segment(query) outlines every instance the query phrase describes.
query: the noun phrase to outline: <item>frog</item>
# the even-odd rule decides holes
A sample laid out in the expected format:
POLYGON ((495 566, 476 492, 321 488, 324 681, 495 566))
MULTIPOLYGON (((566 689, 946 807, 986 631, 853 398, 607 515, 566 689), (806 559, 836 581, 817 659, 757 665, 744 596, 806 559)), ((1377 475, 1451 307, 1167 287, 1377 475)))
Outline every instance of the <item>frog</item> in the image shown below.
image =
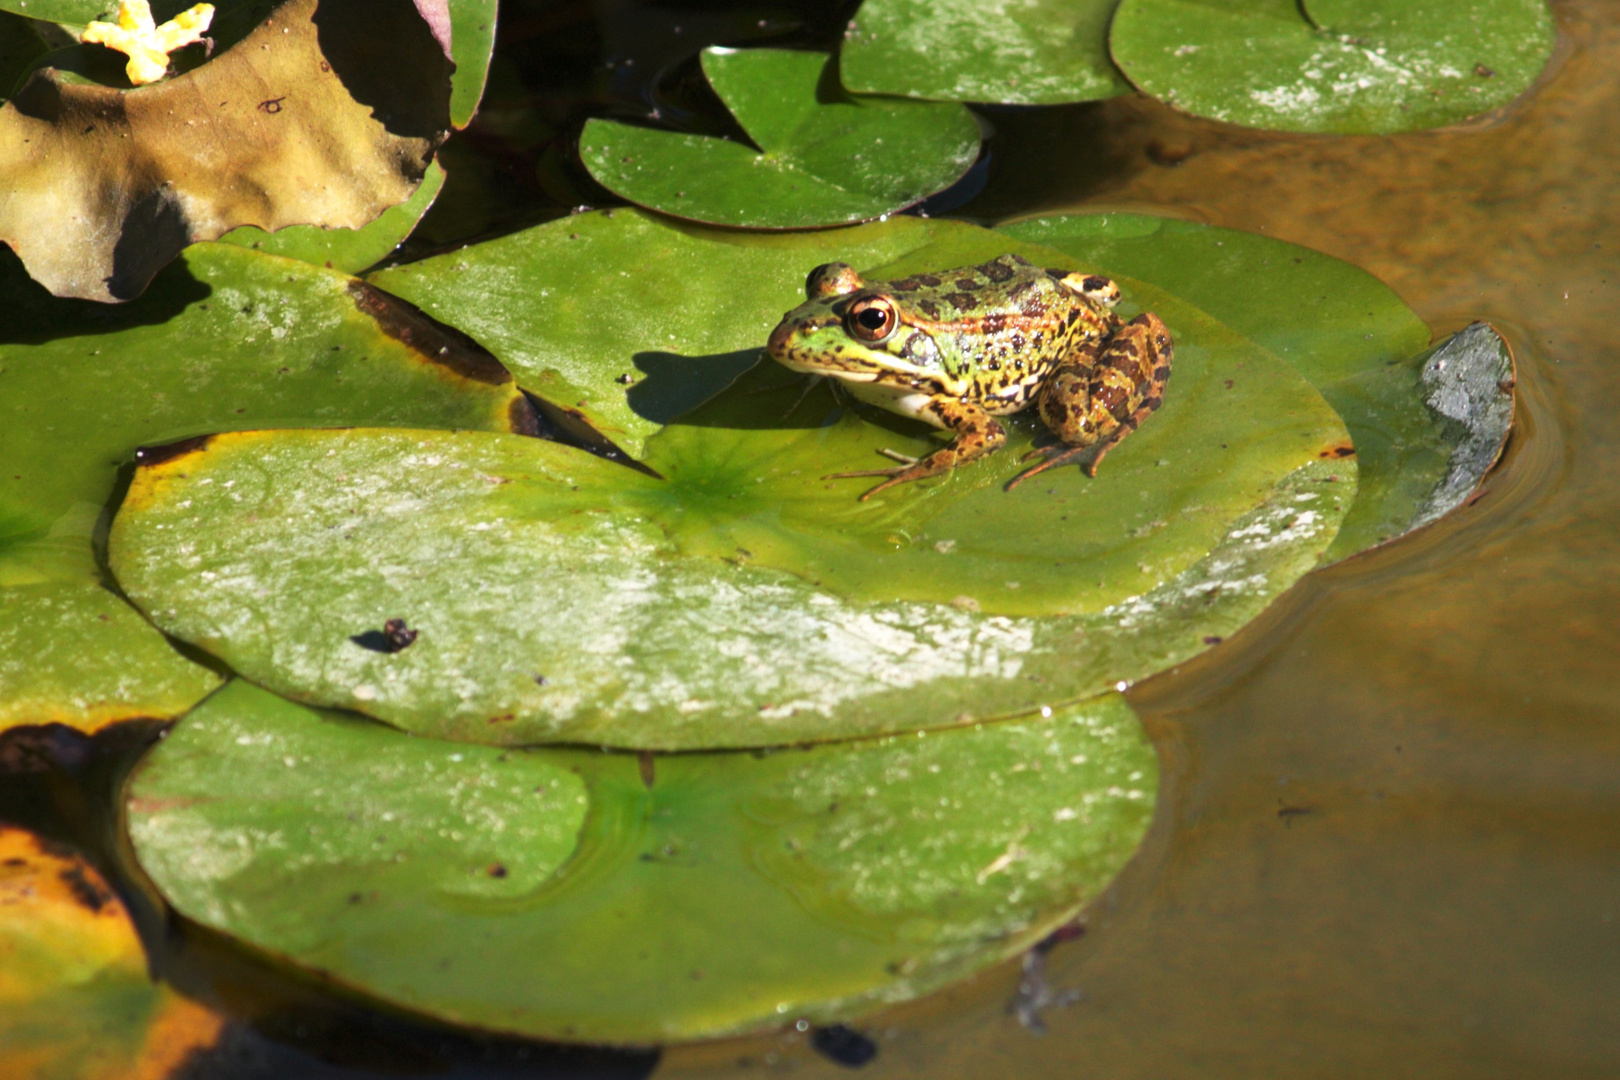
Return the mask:
POLYGON ((787 312, 768 338, 767 355, 790 370, 832 379, 856 399, 952 432, 951 442, 920 458, 881 449, 896 467, 830 474, 826 479, 884 477, 859 497, 862 502, 898 485, 946 473, 1003 447, 1008 434, 998 419, 1034 406, 1057 442, 1031 451, 1024 460, 1043 459, 1006 484, 1008 491, 1046 471, 1082 458, 1083 472, 1094 478, 1102 458, 1162 405, 1173 356, 1172 336, 1158 316, 1146 311, 1127 322, 1113 311, 1122 296, 1118 284, 1102 275, 1038 267, 1014 252, 980 264, 884 281, 864 279, 849 263, 833 262, 814 267, 805 279, 806 302, 787 312))

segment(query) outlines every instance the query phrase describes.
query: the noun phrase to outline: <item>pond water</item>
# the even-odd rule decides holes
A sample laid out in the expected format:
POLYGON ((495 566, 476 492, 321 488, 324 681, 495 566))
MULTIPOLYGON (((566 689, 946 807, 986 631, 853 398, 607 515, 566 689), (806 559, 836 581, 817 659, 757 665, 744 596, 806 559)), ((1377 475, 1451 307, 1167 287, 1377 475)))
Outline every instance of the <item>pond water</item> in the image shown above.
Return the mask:
MULTIPOLYGON (((858 1025, 877 1055, 859 1071, 867 1077, 1612 1077, 1620 1069, 1620 26, 1603 0, 1560 0, 1560 51, 1535 93, 1489 125, 1396 137, 1296 137, 1194 121, 1138 97, 1085 107, 986 110, 995 132, 982 188, 950 212, 986 222, 1043 211, 1120 209, 1172 214, 1303 244, 1357 264, 1389 283, 1442 336, 1480 318, 1492 321, 1518 358, 1519 411, 1508 450, 1476 500, 1420 533, 1308 576, 1258 621, 1194 661, 1135 687, 1129 696, 1160 750, 1162 801, 1149 840, 1118 882, 1088 910, 1083 930, 1024 966, 1004 966, 858 1025)), ((667 1049, 660 1055, 555 1048, 448 1033, 371 1012, 236 954, 204 931, 180 930, 131 892, 156 967, 238 1020, 180 1074, 192 1078, 435 1075, 701 1077, 848 1075, 806 1032, 667 1049)), ((120 848, 107 798, 133 751, 112 744, 70 771, 33 771, 0 793, 0 814, 100 852, 115 877, 120 848)), ((474 135, 429 226, 430 241, 509 226, 578 179, 544 151, 520 183, 474 135)), ((557 78, 585 79, 536 42, 618 35, 656 42, 639 53, 653 67, 691 52, 669 33, 669 16, 626 5, 514 5, 502 14, 511 56, 559 64, 557 78)), ((691 16, 685 33, 726 36, 747 20, 736 9, 691 16)), ((621 66, 597 88, 612 103, 634 95, 621 66)), ((844 9, 819 12, 802 34, 814 39, 840 24, 844 9)))

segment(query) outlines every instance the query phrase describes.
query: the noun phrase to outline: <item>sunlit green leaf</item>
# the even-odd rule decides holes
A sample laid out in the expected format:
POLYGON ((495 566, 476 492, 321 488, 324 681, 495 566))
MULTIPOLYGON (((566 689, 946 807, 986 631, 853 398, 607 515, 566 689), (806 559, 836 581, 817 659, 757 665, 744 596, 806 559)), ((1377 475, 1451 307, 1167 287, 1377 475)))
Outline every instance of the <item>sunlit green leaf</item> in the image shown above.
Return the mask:
POLYGON ((788 228, 834 225, 871 219, 911 205, 957 181, 977 159, 981 133, 972 115, 959 105, 847 96, 838 85, 833 59, 820 53, 765 49, 735 50, 710 48, 702 54, 703 69, 713 88, 755 145, 712 136, 683 134, 598 119, 587 122, 580 140, 581 157, 597 181, 632 202, 689 220, 756 228, 788 228))
POLYGON ((211 670, 181 657, 141 616, 109 591, 85 580, 0 585, 0 731, 20 725, 61 724, 91 732, 113 723, 143 717, 165 718, 180 714, 217 686, 220 680, 211 670))
POLYGON ((1119 0, 1021 0, 1015 3, 978 0, 865 0, 847 31, 840 55, 842 82, 853 91, 942 100, 1019 104, 1055 104, 1112 97, 1131 89, 1110 60, 1107 41, 1109 20, 1119 0))
POLYGON ((222 1023, 221 1016, 151 981, 142 948, 123 904, 87 860, 20 829, 0 825, 0 1075, 30 1080, 159 1080, 172 1075, 193 1052, 214 1043, 222 1023))
MULTIPOLYGON (((846 600, 801 578, 750 563, 683 554, 658 523, 683 505, 667 498, 668 482, 555 443, 497 435, 353 430, 244 433, 217 437, 201 449, 139 470, 110 536, 110 563, 127 593, 164 629, 213 653, 259 684, 309 703, 353 708, 419 733, 517 745, 551 740, 660 749, 768 745, 935 727, 1062 704, 1163 669, 1235 630, 1314 564, 1354 496, 1354 459, 1314 462, 1276 480, 1192 565, 1099 611, 1049 618, 989 614, 1032 560, 1015 545, 1001 576, 971 576, 952 602, 846 600), (386 652, 374 640, 393 618, 420 632, 408 647, 386 652)), ((1119 526, 1120 542, 1152 536, 1160 525, 1119 526)), ((941 575, 950 574, 950 545, 939 545, 941 575)))
POLYGON ((577 750, 491 751, 402 736, 378 726, 300 708, 238 682, 199 707, 140 767, 128 802, 132 836, 143 868, 184 916, 393 1003, 459 1023, 565 1040, 646 1043, 703 1037, 793 1022, 843 1020, 881 1003, 918 995, 1028 947, 1095 896, 1129 858, 1150 820, 1157 784, 1155 759, 1132 713, 1116 695, 1047 718, 802 751, 645 757, 577 750), (548 879, 535 878, 578 828, 580 779, 590 802, 576 854, 548 879))
POLYGON ((8 311, 0 332, 0 639, 15 642, 0 667, 0 724, 50 721, 93 727, 126 716, 172 717, 213 686, 213 675, 178 658, 155 630, 101 588, 92 548, 105 506, 137 450, 220 430, 265 426, 388 424, 493 430, 532 430, 532 415, 506 372, 489 356, 351 277, 225 245, 198 245, 165 271, 141 300, 116 307, 50 298, 10 261, 2 275, 8 311))
POLYGON ((1145 0, 1122 0, 1111 25, 1110 44, 1114 59, 1137 86, 1183 111, 1248 126, 1292 131, 1393 133, 1450 125, 1500 107, 1518 96, 1535 80, 1551 55, 1556 31, 1543 0, 1435 0, 1417 5, 1399 0, 1145 0))

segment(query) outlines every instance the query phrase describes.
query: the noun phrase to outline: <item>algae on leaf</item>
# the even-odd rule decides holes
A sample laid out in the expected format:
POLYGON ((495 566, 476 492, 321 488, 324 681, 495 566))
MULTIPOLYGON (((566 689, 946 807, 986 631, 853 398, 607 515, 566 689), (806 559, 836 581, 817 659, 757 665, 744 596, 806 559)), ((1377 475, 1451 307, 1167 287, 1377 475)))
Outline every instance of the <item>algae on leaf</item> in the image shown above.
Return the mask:
POLYGON ((376 725, 305 709, 236 682, 194 711, 138 768, 127 804, 137 859, 179 912, 250 946, 384 1000, 449 1022, 566 1041, 644 1044, 717 1036, 807 1020, 829 1023, 927 992, 1031 946, 1100 893, 1133 854, 1152 816, 1158 780, 1154 755, 1129 707, 1116 695, 1026 721, 769 754, 715 753, 644 757, 587 750, 484 750, 404 736, 376 725), (547 877, 564 836, 578 848, 547 877), (486 808, 473 793, 510 791, 486 808))
POLYGON ((701 54, 705 76, 754 145, 711 136, 683 134, 594 118, 586 124, 579 143, 582 160, 599 183, 632 202, 685 219, 746 228, 797 228, 845 224, 874 218, 905 208, 956 182, 977 160, 981 132, 971 114, 961 105, 847 96, 837 84, 835 59, 825 54, 771 49, 736 50, 711 48, 701 54))
POLYGON ((1182 111, 1252 127, 1341 134, 1413 131, 1453 124, 1506 105, 1531 85, 1551 56, 1556 31, 1543 0, 1432 0, 1419 4, 1393 0, 1122 0, 1109 30, 1113 58, 1137 87, 1182 111))

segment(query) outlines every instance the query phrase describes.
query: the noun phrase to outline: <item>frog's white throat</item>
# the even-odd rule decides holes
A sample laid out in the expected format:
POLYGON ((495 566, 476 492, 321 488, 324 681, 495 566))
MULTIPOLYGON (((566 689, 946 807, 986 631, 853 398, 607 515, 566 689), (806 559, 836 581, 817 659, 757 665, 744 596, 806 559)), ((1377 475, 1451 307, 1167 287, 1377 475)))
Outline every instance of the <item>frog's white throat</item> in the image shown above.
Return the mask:
POLYGON ((839 380, 845 382, 849 393, 857 399, 895 413, 923 421, 935 427, 944 428, 939 418, 927 407, 933 395, 907 387, 863 381, 857 384, 840 373, 839 380))

